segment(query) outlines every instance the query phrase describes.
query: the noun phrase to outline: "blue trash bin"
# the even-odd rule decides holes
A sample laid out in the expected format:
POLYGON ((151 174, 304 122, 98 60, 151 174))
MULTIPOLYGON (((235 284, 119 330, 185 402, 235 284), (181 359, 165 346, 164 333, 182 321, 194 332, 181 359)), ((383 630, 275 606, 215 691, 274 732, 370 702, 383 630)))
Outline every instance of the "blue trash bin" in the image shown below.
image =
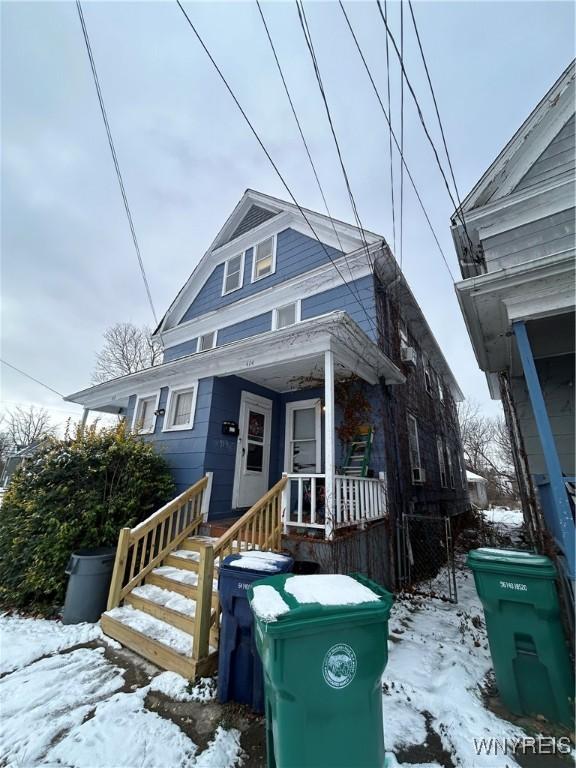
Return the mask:
POLYGON ((276 574, 292 572, 294 562, 292 557, 270 552, 250 551, 226 557, 220 565, 219 574, 219 596, 222 609, 222 620, 220 630, 218 677, 218 698, 221 704, 231 700, 249 705, 255 712, 264 713, 264 688, 262 664, 255 644, 253 615, 247 597, 247 590, 253 582, 276 574))

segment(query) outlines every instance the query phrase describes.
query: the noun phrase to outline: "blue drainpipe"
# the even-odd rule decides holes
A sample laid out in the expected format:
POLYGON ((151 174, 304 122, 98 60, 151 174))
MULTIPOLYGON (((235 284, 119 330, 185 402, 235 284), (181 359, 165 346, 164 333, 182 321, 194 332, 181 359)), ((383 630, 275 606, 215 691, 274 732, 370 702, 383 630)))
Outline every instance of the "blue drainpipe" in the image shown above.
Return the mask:
POLYGON ((519 321, 512 324, 512 328, 515 335, 523 370, 548 474, 552 504, 550 510, 555 518, 554 528, 560 537, 559 543, 566 558, 570 578, 575 579, 575 529, 564 478, 550 423, 527 332, 525 322, 519 321))

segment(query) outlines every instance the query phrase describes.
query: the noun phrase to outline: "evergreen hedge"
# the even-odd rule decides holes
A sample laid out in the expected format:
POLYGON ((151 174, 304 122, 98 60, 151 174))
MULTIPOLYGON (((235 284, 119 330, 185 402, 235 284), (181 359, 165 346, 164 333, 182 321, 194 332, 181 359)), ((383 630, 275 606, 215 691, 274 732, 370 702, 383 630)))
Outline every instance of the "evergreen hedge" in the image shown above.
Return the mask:
POLYGON ((92 426, 88 428, 77 427, 72 435, 67 434, 64 440, 48 439, 38 453, 14 473, 0 508, 0 605, 4 608, 31 609, 44 612, 55 612, 63 603, 67 578, 64 572, 70 555, 74 550, 99 546, 116 546, 120 527, 134 525, 146 518, 175 495, 174 485, 166 462, 150 445, 137 436, 127 432, 123 424, 110 428, 92 426))

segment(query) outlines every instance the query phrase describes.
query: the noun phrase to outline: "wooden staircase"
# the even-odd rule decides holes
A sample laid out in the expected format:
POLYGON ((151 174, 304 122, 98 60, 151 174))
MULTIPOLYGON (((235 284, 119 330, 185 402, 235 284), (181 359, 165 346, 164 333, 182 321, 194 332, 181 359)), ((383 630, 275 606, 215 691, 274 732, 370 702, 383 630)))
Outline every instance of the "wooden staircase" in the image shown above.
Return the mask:
POLYGON ((133 529, 121 529, 107 608, 100 621, 103 632, 164 669, 176 672, 190 679, 212 673, 216 667, 220 610, 217 588, 218 564, 225 555, 252 549, 268 550, 280 548, 281 526, 281 494, 287 478, 281 480, 219 538, 202 536, 198 533, 207 513, 210 477, 206 476, 133 529))

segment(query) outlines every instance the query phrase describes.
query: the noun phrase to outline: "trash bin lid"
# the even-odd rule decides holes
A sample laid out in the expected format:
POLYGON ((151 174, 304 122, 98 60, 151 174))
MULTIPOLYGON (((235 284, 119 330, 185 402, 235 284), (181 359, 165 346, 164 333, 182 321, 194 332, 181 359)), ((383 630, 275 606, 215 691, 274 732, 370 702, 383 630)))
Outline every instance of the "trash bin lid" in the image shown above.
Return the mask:
POLYGON ((555 566, 549 557, 542 555, 519 550, 507 550, 492 548, 481 548, 469 551, 467 563, 471 569, 481 571, 492 571, 500 573, 520 573, 525 574, 532 571, 535 576, 546 578, 556 578, 555 566))
POLYGON ((301 631, 304 625, 360 622, 369 623, 388 619, 393 600, 392 595, 382 587, 362 576, 328 575, 305 575, 283 574, 262 580, 252 585, 248 592, 248 597, 253 612, 264 631, 273 634, 285 634, 301 631))
POLYGON ((269 552, 254 550, 243 552, 227 556, 222 562, 220 566, 220 573, 227 571, 234 571, 237 576, 239 570, 247 575, 254 574, 263 577, 281 573, 285 573, 291 570, 294 562, 292 557, 273 552, 269 552))

